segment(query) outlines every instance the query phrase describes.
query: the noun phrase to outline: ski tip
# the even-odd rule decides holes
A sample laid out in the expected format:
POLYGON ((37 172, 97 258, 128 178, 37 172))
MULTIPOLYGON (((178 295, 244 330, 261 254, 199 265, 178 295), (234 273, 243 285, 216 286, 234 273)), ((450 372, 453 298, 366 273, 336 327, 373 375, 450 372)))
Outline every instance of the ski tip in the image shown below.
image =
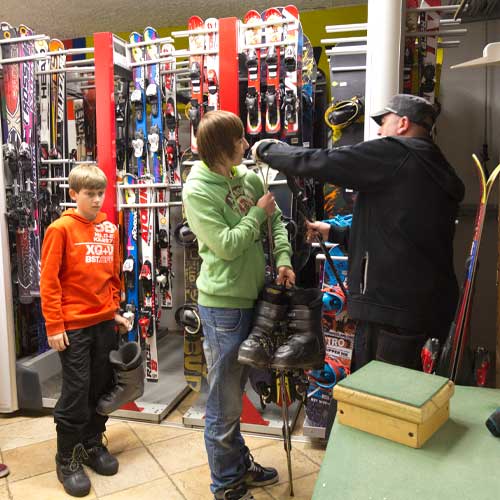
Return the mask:
POLYGON ((244 24, 249 23, 249 21, 256 20, 260 21, 261 20, 261 16, 258 11, 254 10, 250 10, 244 15, 243 20, 244 24))
POLYGON ((277 19, 282 17, 281 13, 277 8, 273 7, 272 7, 270 8, 269 8, 263 12, 263 16, 264 20, 275 20, 270 18, 275 18, 277 19))
POLYGON ((20 24, 18 28, 18 32, 20 35, 21 36, 28 36, 33 35, 33 31, 31 28, 26 25, 22 24, 20 24))
POLYGON ((58 39, 54 38, 50 40, 49 45, 49 49, 51 52, 59 50, 64 50, 64 45, 62 41, 58 39))
POLYGON ((285 6, 283 10, 288 12, 289 13, 294 17, 299 18, 299 12, 298 8, 294 5, 292 4, 288 4, 290 5, 285 6))
POLYGON ((144 36, 145 40, 153 40, 157 38, 158 37, 156 29, 152 27, 148 26, 149 27, 144 28, 144 36))
POLYGON ((203 19, 200 17, 196 15, 192 16, 188 19, 188 29, 191 30, 203 27, 204 23, 203 19))
POLYGON ((136 31, 130 33, 129 38, 130 43, 138 43, 144 40, 142 34, 135 32, 136 31))

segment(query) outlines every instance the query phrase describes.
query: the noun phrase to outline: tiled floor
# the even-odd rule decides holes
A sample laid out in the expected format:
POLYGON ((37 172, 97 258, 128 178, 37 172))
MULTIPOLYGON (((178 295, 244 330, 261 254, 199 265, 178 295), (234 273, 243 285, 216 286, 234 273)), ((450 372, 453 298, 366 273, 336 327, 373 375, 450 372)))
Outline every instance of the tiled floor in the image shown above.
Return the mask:
MULTIPOLYGON (((109 421, 107 433, 110 451, 118 456, 121 468, 116 476, 109 477, 99 476, 87 469, 93 487, 86 499, 124 500, 210 500, 209 483, 209 472, 202 431, 182 427, 182 415, 192 404, 196 397, 196 393, 190 393, 181 403, 160 425, 139 423, 114 419, 109 421)), ((11 475, 0 480, 0 500, 60 500, 72 498, 65 493, 56 476, 54 458, 56 448, 55 427, 51 416, 0 416, 0 441, 1 461, 9 466, 11 475)), ((301 438, 302 423, 299 417, 292 445, 292 463, 294 479, 295 500, 310 500, 324 452, 324 446, 301 438)), ((281 440, 251 436, 247 436, 246 441, 256 460, 264 465, 272 465, 279 470, 280 482, 269 487, 253 489, 253 494, 256 500, 288 499, 288 478, 285 452, 281 440)))

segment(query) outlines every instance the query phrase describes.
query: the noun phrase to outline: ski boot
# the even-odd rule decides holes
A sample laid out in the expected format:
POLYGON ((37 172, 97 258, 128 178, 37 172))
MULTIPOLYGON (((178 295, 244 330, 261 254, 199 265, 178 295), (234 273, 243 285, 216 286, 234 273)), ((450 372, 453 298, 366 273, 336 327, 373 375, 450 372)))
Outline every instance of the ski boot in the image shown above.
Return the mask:
POLYGON ((240 483, 233 486, 229 486, 222 490, 217 491, 214 495, 214 500, 255 500, 253 495, 248 491, 247 487, 244 483, 240 483))
POLYGON ((72 449, 65 449, 60 446, 60 436, 58 436, 58 451, 56 455, 56 471, 58 479, 63 485, 65 491, 70 495, 76 497, 84 497, 90 492, 91 484, 89 479, 82 466, 83 461, 87 456, 84 446, 80 443, 76 444, 72 449))
POLYGON ((120 346, 118 350, 111 351, 109 355, 109 359, 113 367, 115 379, 115 385, 110 392, 103 395, 99 400, 96 408, 96 412, 101 415, 108 415, 119 408, 126 403, 133 401, 142 395, 144 391, 144 372, 142 364, 142 359, 141 348, 137 342, 126 342, 120 346))
POLYGON ((261 299, 257 302, 254 319, 254 323, 251 331, 248 337, 240 346, 238 354, 238 361, 242 364, 263 368, 268 367, 274 352, 274 345, 273 332, 276 328, 278 323, 285 319, 288 306, 288 298, 282 287, 275 285, 270 285, 264 288, 261 299))
POLYGON ((114 456, 110 454, 107 448, 103 443, 103 434, 97 434, 84 442, 86 457, 84 457, 83 463, 91 468, 100 475, 109 476, 115 475, 118 471, 119 465, 118 460, 114 456))
POLYGON ((322 293, 320 289, 314 288, 308 289, 297 289, 291 292, 290 304, 287 315, 287 337, 285 341, 275 352, 271 365, 272 369, 286 370, 323 368, 325 352, 321 318, 322 314, 322 293))
POLYGON ((265 467, 257 463, 248 449, 245 450, 244 459, 245 465, 247 469, 243 479, 244 484, 248 487, 261 487, 278 482, 279 478, 278 471, 272 467, 265 467))

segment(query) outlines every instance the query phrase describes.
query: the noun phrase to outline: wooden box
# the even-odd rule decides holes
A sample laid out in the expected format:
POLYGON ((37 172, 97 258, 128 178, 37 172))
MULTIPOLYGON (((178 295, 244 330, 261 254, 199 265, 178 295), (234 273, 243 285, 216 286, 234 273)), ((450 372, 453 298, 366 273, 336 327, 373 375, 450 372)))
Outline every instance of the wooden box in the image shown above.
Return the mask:
POLYGON ((449 401, 454 392, 454 384, 445 378, 376 361, 372 361, 356 372, 338 383, 334 389, 334 398, 338 401, 337 418, 340 423, 418 449, 449 419, 449 401))

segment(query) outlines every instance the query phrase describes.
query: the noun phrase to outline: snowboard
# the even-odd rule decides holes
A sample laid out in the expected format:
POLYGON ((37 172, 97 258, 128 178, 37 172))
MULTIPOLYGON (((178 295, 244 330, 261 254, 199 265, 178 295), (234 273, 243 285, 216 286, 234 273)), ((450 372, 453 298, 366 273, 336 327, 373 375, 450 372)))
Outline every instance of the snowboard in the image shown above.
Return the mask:
MULTIPOLYGON (((187 383, 192 390, 199 392, 202 390, 203 380, 206 376, 207 372, 207 368, 203 350, 203 332, 200 322, 195 329, 184 326, 184 376, 187 383)), ((196 280, 199 274, 201 265, 201 260, 198 253, 198 246, 195 240, 191 245, 184 245, 184 281, 185 307, 190 307, 197 311, 197 303, 198 293, 196 285, 196 280)), ((181 179, 184 184, 190 171, 192 162, 195 158, 191 151, 187 150, 183 155, 181 162, 181 179)))

